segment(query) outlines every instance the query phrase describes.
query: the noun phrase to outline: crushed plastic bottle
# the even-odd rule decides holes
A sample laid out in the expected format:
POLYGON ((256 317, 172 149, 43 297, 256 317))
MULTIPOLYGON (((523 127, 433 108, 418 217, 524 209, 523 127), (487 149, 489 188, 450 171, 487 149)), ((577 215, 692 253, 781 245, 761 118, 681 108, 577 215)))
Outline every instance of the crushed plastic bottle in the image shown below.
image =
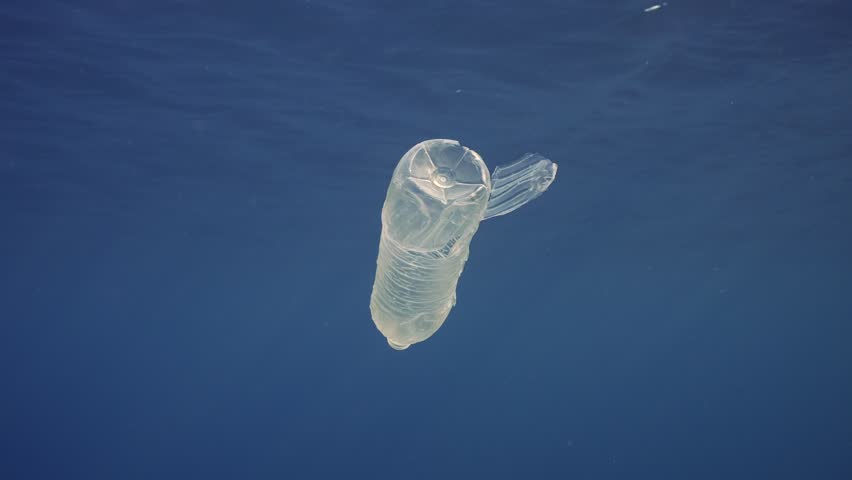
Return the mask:
POLYGON ((454 140, 436 139, 425 141, 414 146, 402 157, 393 174, 382 212, 382 227, 376 273, 370 304, 373 321, 393 349, 403 350, 430 337, 442 326, 456 302, 456 287, 469 253, 469 245, 482 220, 512 212, 542 194, 555 179, 557 165, 539 154, 527 154, 512 163, 496 168, 492 177, 480 155, 454 140))

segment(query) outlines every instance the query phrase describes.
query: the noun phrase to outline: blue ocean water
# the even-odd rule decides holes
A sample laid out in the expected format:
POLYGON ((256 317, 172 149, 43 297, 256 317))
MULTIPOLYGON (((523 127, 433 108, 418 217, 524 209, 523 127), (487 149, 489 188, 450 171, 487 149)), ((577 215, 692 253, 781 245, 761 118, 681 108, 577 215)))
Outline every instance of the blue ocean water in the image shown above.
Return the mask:
POLYGON ((646 13, 656 0, 558 1, 82 1, 3 0, 0 11, 0 479, 331 478, 850 479, 852 470, 852 3, 826 0, 671 0, 646 13), (559 162, 559 176, 547 193, 515 214, 484 222, 472 244, 454 311, 436 336, 403 352, 392 351, 372 323, 368 309, 381 225, 379 214, 392 170, 406 149, 427 138, 457 138, 495 166, 534 150, 559 162))

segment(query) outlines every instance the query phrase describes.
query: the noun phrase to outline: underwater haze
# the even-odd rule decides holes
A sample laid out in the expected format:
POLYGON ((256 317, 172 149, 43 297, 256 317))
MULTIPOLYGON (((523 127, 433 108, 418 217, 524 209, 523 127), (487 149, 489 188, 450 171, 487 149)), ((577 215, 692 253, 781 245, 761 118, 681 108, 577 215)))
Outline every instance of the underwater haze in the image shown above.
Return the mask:
POLYGON ((534 0, 528 1, 226 0, 0 0, 0 479, 706 479, 851 479, 852 466, 852 3, 836 0, 534 0), (382 225, 380 214, 394 167, 409 147, 431 138, 455 139, 478 152, 491 169, 534 151, 558 163, 559 174, 547 192, 517 213, 483 222, 472 242, 452 313, 436 335, 403 351, 393 351, 372 322, 369 306, 382 225))

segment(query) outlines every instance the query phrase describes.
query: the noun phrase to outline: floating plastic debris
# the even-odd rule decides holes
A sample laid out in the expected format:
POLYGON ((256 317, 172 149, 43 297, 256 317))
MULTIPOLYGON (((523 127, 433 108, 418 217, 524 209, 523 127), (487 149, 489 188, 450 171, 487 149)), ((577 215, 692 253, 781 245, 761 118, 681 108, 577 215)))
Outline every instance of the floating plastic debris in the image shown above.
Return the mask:
POLYGON ((423 142, 414 146, 402 157, 393 174, 382 212, 382 228, 376 274, 370 305, 373 321, 392 347, 400 351, 430 337, 441 327, 456 302, 456 287, 469 253, 469 245, 482 220, 509 213, 541 195, 555 179, 557 164, 539 154, 529 153, 509 164, 497 167, 492 177, 480 155, 454 140, 435 139, 423 142))

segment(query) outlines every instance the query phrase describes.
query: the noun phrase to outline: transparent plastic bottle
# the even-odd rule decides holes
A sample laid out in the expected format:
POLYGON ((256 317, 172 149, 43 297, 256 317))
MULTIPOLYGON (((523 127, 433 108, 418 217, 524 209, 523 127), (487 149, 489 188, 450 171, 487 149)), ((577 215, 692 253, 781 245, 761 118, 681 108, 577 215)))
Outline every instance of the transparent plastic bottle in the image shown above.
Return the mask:
POLYGON ((511 212, 543 193, 555 179, 557 164, 537 154, 527 154, 510 164, 497 168, 492 178, 482 158, 474 151, 453 140, 438 139, 425 141, 411 148, 401 159, 394 172, 382 211, 382 228, 376 274, 370 305, 374 323, 394 349, 401 350, 428 338, 440 328, 456 301, 456 286, 469 254, 469 246, 481 220, 511 212))

